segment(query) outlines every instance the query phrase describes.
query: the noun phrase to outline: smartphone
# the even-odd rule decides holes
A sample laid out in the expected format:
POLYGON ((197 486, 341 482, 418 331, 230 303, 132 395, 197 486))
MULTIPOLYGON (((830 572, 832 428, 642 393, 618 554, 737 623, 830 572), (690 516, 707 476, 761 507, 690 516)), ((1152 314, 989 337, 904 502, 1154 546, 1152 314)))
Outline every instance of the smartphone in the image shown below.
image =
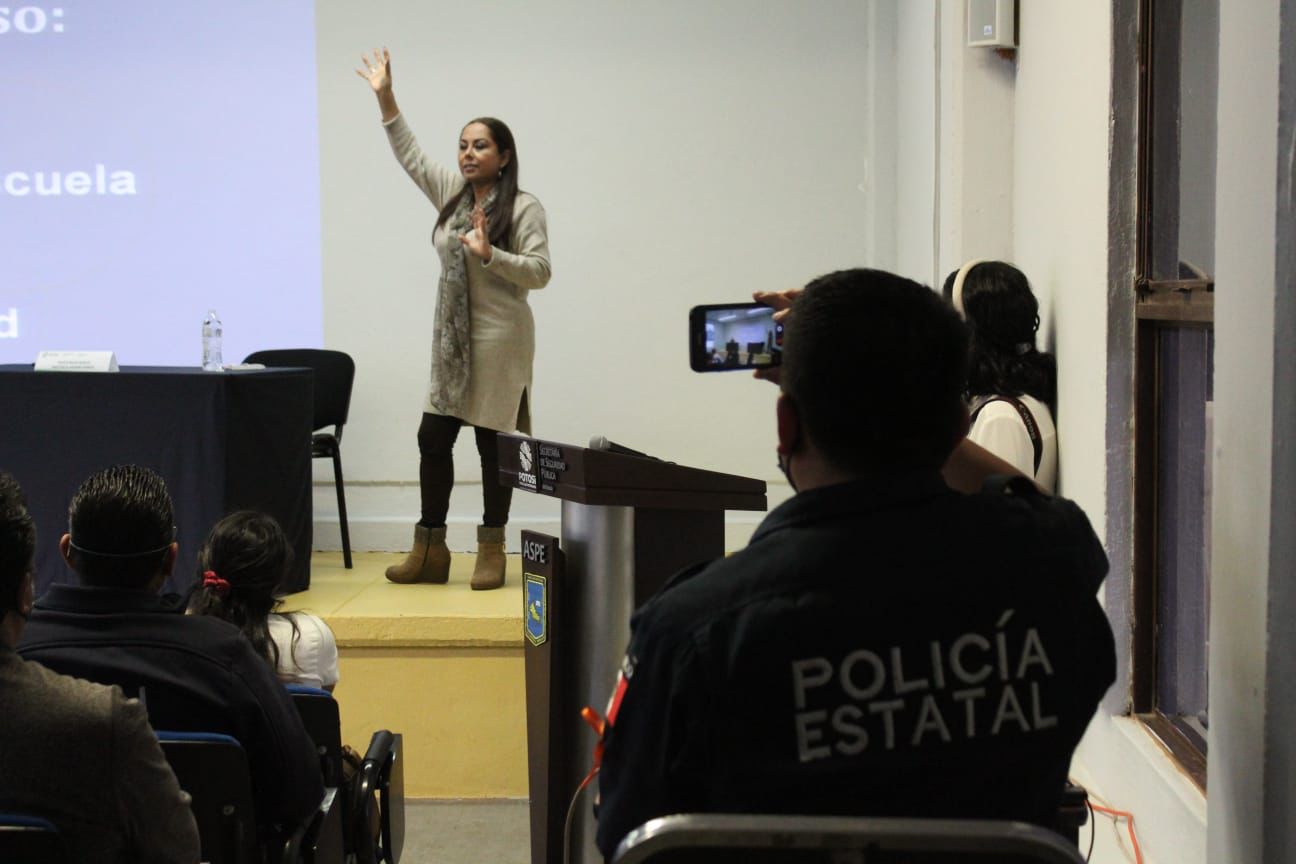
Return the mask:
POLYGON ((784 325, 773 320, 774 308, 758 303, 739 303, 696 306, 690 311, 689 324, 690 366, 696 372, 708 372, 763 369, 781 365, 784 325))

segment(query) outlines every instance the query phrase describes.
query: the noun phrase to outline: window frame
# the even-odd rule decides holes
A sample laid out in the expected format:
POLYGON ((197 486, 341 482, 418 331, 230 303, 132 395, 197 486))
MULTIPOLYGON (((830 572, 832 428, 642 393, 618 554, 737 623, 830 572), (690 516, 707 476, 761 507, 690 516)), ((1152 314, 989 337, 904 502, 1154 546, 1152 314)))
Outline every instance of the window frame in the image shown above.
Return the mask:
POLYGON ((1135 274, 1133 289, 1135 320, 1134 428, 1133 641, 1132 648, 1131 711, 1204 793, 1206 786, 1206 741, 1200 730, 1181 718, 1160 711, 1157 694, 1159 585, 1163 576, 1158 555, 1160 446, 1158 421, 1161 405, 1161 335, 1172 328, 1214 329, 1214 282, 1210 279, 1152 279, 1154 230, 1156 226, 1153 139, 1158 117, 1155 99, 1157 66, 1155 0, 1139 0, 1138 37, 1138 77, 1135 274))

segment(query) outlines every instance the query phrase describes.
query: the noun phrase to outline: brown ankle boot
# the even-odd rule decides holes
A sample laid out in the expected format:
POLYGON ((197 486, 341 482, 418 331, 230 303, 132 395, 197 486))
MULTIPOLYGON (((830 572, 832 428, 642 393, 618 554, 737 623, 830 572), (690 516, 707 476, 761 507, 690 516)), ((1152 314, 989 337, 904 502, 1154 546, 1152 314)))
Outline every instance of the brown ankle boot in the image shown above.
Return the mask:
POLYGON ((421 525, 415 525, 414 546, 403 563, 387 568, 385 575, 389 581, 400 584, 423 583, 445 584, 448 580, 450 561, 450 554, 445 542, 446 526, 431 528, 421 525))
POLYGON ((488 590, 502 587, 505 581, 505 556, 504 527, 496 527, 478 526, 477 532, 478 540, 478 553, 470 585, 473 590, 488 590))

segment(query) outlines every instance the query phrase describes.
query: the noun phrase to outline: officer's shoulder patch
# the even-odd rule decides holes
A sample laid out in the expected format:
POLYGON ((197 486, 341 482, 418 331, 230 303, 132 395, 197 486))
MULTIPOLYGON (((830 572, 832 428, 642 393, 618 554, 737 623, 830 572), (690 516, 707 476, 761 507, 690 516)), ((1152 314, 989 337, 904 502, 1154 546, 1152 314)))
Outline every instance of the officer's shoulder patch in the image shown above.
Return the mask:
POLYGON ((614 726, 620 709, 621 704, 634 673, 637 662, 637 658, 632 654, 627 653, 624 658, 618 673, 616 684, 605 712, 606 725, 610 727, 614 726))

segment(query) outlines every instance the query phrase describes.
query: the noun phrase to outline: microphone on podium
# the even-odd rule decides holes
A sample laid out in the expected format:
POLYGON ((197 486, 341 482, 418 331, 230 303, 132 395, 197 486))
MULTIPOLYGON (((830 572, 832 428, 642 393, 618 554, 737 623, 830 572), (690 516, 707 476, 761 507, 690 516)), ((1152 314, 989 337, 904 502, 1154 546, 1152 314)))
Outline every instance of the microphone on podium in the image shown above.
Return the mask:
POLYGON ((592 436, 589 442, 589 449, 604 451, 616 454, 650 459, 656 461, 663 461, 658 458, 611 441, 603 436, 592 436))

